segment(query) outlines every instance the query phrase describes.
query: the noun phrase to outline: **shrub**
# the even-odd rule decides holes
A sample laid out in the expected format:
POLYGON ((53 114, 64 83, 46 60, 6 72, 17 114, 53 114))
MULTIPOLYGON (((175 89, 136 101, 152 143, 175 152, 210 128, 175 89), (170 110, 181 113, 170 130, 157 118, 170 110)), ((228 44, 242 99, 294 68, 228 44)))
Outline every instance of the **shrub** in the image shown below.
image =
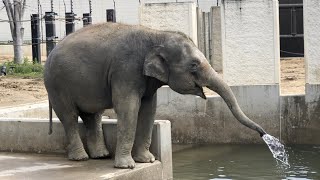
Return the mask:
POLYGON ((23 64, 16 64, 13 62, 6 62, 5 64, 7 68, 7 74, 10 76, 18 76, 28 78, 36 78, 43 77, 43 73, 44 69, 43 65, 36 63, 34 64, 26 59, 25 60, 23 64))

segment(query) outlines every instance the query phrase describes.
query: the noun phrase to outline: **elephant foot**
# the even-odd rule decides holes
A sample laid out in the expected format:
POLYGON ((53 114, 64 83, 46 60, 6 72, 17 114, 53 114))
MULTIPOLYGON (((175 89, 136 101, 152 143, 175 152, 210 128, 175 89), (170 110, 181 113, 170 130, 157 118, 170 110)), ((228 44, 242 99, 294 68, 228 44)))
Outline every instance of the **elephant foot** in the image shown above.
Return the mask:
POLYGON ((133 158, 136 162, 147 163, 153 163, 155 160, 155 158, 153 154, 149 152, 151 151, 148 150, 139 150, 141 151, 137 151, 135 154, 134 152, 133 158))
POLYGON ((74 161, 84 161, 89 159, 89 157, 87 153, 86 152, 83 147, 79 148, 67 148, 69 149, 68 152, 68 159, 74 161))
POLYGON ((94 150, 90 150, 90 147, 89 150, 89 154, 90 158, 96 159, 105 158, 109 157, 110 153, 109 152, 105 147, 100 147, 102 148, 97 148, 94 150))
POLYGON ((124 169, 133 169, 135 166, 135 162, 130 155, 124 155, 119 157, 116 155, 115 159, 115 163, 114 167, 124 169))

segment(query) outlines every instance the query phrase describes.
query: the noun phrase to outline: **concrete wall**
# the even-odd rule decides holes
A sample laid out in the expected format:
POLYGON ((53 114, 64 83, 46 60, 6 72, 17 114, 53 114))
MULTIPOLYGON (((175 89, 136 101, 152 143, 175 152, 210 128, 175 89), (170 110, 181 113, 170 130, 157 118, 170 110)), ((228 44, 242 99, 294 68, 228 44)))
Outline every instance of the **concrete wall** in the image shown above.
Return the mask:
MULTIPOLYGON (((320 144, 320 139, 317 137, 320 137, 320 111, 319 113, 320 106, 320 102, 319 98, 315 101, 310 102, 310 94, 305 96, 285 96, 281 97, 281 124, 283 133, 282 134, 282 139, 286 142, 290 144, 320 144)), ((320 86, 316 87, 319 93, 320 86)))
POLYGON ((316 0, 305 0, 303 1, 304 5, 303 7, 304 17, 304 48, 306 67, 306 83, 311 84, 320 84, 320 53, 319 49, 320 45, 320 37, 318 33, 320 28, 320 23, 319 19, 320 13, 320 1, 316 0))
MULTIPOLYGON (((172 140, 174 143, 189 144, 202 144, 233 143, 237 144, 264 143, 257 133, 247 128, 238 122, 233 116, 221 97, 217 96, 209 96, 206 100, 190 95, 181 95, 171 90, 168 88, 161 88, 158 92, 157 118, 168 119, 172 122, 172 140)), ((258 85, 256 86, 233 86, 232 89, 243 112, 252 120, 259 124, 270 134, 280 139, 287 144, 320 144, 320 127, 320 102, 319 93, 316 94, 308 92, 320 92, 320 86, 316 86, 306 87, 306 95, 282 96, 274 96, 278 91, 278 86, 270 86, 258 85)))
POLYGON ((162 30, 180 31, 186 34, 193 40, 196 45, 197 43, 197 23, 196 4, 192 2, 187 2, 185 3, 146 3, 141 5, 140 14, 140 24, 152 28, 162 30))
POLYGON ((224 0, 221 7, 224 17, 222 18, 223 26, 222 33, 224 50, 223 48, 223 64, 224 78, 229 85, 248 85, 275 84, 279 83, 279 65, 280 61, 279 48, 279 30, 278 1, 276 0, 244 1, 224 0))
MULTIPOLYGON (((194 143, 198 144, 211 143, 239 143, 243 144, 252 143, 263 143, 258 133, 247 128, 238 122, 233 116, 221 97, 217 96, 209 96, 206 101, 196 96, 187 95, 183 96, 167 88, 161 88, 158 92, 157 118, 168 118, 172 123, 172 137, 174 143, 194 143)), ((279 88, 267 86, 256 86, 253 88, 249 86, 245 86, 241 87, 232 87, 233 90, 242 109, 247 116, 265 128, 267 132, 277 137, 280 137, 280 123, 279 119, 280 115, 279 106, 279 99, 272 96, 279 88), (265 92, 262 94, 259 92, 265 92)))
POLYGON ((210 7, 212 6, 216 6, 218 2, 218 6, 219 5, 221 4, 221 0, 141 0, 142 3, 168 3, 185 2, 192 2, 197 3, 198 7, 204 11, 204 12, 208 12, 210 11, 210 7))
POLYGON ((293 119, 296 119, 294 126, 295 128, 290 133, 294 135, 298 138, 293 140, 299 143, 303 142, 308 141, 314 142, 319 144, 319 138, 314 138, 320 136, 320 111, 319 113, 320 105, 320 50, 320 37, 318 34, 320 26, 320 22, 318 18, 320 15, 320 2, 317 0, 304 0, 303 10, 304 14, 304 50, 305 56, 306 78, 306 85, 305 89, 306 93, 304 101, 300 101, 294 102, 293 106, 296 105, 297 112, 293 119))
POLYGON ((212 60, 212 66, 216 71, 221 72, 223 71, 223 65, 222 60, 223 62, 222 47, 222 33, 221 24, 221 6, 214 6, 216 7, 211 7, 211 17, 212 23, 211 27, 212 41, 212 49, 211 47, 212 54, 211 52, 212 56, 211 62, 212 60))
POLYGON ((198 48, 201 52, 205 53, 205 36, 204 31, 205 33, 204 26, 203 13, 201 9, 198 6, 196 10, 197 12, 197 32, 198 38, 197 36, 198 42, 198 48))

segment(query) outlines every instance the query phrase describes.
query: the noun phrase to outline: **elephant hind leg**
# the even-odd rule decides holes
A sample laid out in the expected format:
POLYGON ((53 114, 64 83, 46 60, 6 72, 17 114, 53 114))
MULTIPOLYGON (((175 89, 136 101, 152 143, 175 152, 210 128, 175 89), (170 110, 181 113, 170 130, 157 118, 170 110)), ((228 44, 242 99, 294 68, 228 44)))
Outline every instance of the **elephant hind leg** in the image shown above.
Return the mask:
POLYGON ((90 158, 105 158, 109 156, 109 152, 106 147, 106 145, 104 139, 104 135, 103 133, 101 120, 103 111, 102 112, 96 113, 90 114, 92 113, 86 113, 80 112, 80 117, 82 118, 83 122, 86 127, 86 131, 87 145, 89 153, 90 158))
POLYGON ((78 121, 78 112, 74 106, 70 102, 65 100, 65 99, 57 97, 53 98, 50 98, 51 103, 54 110, 56 114, 62 123, 63 124, 67 139, 67 147, 68 159, 77 161, 90 159, 89 158, 85 150, 79 134, 78 121))

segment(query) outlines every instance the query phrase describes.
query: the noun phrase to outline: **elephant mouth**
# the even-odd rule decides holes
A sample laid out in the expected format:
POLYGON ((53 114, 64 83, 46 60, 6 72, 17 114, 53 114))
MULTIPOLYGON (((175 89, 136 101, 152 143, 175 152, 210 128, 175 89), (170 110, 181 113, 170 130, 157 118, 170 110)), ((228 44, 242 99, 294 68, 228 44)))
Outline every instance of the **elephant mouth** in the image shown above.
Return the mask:
POLYGON ((206 99, 206 97, 203 91, 203 87, 199 85, 196 83, 195 82, 196 94, 196 95, 202 97, 200 98, 206 99))

